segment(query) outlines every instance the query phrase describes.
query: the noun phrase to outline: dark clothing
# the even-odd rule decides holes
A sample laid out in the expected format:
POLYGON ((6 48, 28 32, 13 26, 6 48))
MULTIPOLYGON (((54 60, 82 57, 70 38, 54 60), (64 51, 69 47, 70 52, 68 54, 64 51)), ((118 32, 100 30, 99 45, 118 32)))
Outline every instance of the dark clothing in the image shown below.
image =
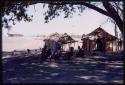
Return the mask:
POLYGON ((106 50, 106 41, 104 37, 102 38, 98 38, 96 42, 97 44, 97 51, 100 51, 105 52, 106 50))
POLYGON ((106 50, 106 42, 105 38, 102 38, 102 51, 105 52, 106 50))
POLYGON ((51 49, 48 49, 46 53, 47 58, 50 57, 51 53, 51 49))
POLYGON ((122 48, 122 42, 121 38, 118 42, 118 49, 121 50, 122 48))
POLYGON ((72 47, 70 47, 70 51, 67 53, 66 54, 66 59, 70 60, 73 56, 74 54, 74 48, 72 47))
POLYGON ((81 57, 84 56, 84 51, 81 49, 79 49, 77 55, 77 57, 81 57))
POLYGON ((43 49, 42 47, 41 59, 41 61, 43 61, 47 59, 48 53, 47 54, 48 50, 47 52, 47 46, 45 45, 43 49))
POLYGON ((47 50, 46 49, 42 49, 41 57, 41 61, 43 61, 47 59, 46 52, 47 54, 47 50))
POLYGON ((58 42, 57 45, 57 49, 60 50, 61 50, 61 43, 58 42))
POLYGON ((27 49, 27 53, 29 54, 30 53, 30 49, 27 49))
POLYGON ((97 51, 102 51, 102 42, 101 38, 98 38, 96 42, 97 44, 97 51))

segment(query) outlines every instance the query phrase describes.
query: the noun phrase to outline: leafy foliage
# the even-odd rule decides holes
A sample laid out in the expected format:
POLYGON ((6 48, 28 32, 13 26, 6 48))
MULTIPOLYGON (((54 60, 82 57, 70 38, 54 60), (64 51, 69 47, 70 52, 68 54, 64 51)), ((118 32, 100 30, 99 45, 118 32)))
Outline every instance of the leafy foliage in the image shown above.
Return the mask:
POLYGON ((14 26, 16 24, 15 21, 19 21, 19 22, 23 20, 26 21, 30 22, 31 20, 32 22, 32 17, 34 16, 28 16, 27 12, 26 14, 27 10, 26 10, 29 6, 29 4, 25 2, 15 2, 8 1, 4 2, 4 5, 2 9, 2 17, 3 15, 2 20, 2 26, 4 26, 4 27, 9 29, 12 27, 8 24, 11 22, 12 22, 14 26))
POLYGON ((83 11, 85 8, 85 6, 79 5, 66 4, 62 5, 58 5, 48 4, 48 8, 50 8, 44 13, 45 17, 45 23, 49 23, 48 22, 56 17, 60 16, 61 13, 64 13, 65 17, 64 15, 64 18, 69 18, 70 16, 70 19, 75 12, 76 14, 76 10, 79 9, 79 12, 83 12, 83 11))
MULTIPOLYGON (((68 2, 64 1, 65 2, 61 1, 49 2, 42 0, 45 2, 29 1, 13 1, 10 0, 6 1, 2 4, 4 5, 2 9, 2 26, 5 26, 5 28, 9 28, 12 26, 9 26, 9 22, 13 22, 13 25, 15 25, 15 21, 19 21, 19 22, 23 20, 28 22, 32 21, 32 17, 34 16, 29 16, 29 14, 25 12, 27 11, 26 9, 30 6, 28 5, 33 5, 37 3, 47 3, 48 9, 44 14, 45 18, 43 19, 45 19, 45 23, 49 23, 48 22, 56 17, 60 16, 62 12, 63 13, 65 14, 64 18, 69 18, 69 17, 71 18, 74 13, 78 13, 80 16, 80 12, 81 13, 87 8, 93 9, 94 10, 109 17, 111 21, 111 22, 115 22, 121 31, 122 33, 123 31, 123 2, 113 1, 115 2, 102 1, 104 2, 94 2, 86 1, 88 2, 77 0, 79 1, 72 1, 68 2), (9 18, 6 18, 6 16, 9 16, 9 18), (100 5, 101 3, 101 7, 99 7, 100 5)), ((44 7, 47 5, 45 4, 42 6, 44 7)))

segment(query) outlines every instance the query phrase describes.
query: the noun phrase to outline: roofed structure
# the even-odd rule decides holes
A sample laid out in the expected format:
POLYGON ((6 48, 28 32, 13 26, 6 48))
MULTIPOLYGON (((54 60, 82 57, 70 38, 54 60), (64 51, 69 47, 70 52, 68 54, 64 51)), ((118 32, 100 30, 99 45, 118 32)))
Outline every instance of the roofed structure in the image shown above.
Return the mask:
POLYGON ((75 42, 78 42, 74 40, 71 36, 66 33, 65 33, 62 35, 61 35, 56 32, 57 33, 55 33, 51 35, 46 39, 44 39, 44 41, 47 47, 50 48, 50 44, 54 42, 52 41, 56 41, 61 43, 61 47, 64 48, 65 48, 64 44, 67 45, 68 44, 70 48, 70 44, 74 43, 75 46, 75 42))
POLYGON ((59 41, 63 44, 72 43, 76 42, 71 36, 66 33, 64 33, 59 39, 59 41))
MULTIPOLYGON (((96 29, 90 33, 86 35, 87 37, 92 38, 97 38, 98 36, 103 37, 105 37, 106 40, 110 41, 118 39, 118 38, 110 34, 100 27, 96 29)), ((84 38, 84 37, 83 36, 83 38, 84 38)))

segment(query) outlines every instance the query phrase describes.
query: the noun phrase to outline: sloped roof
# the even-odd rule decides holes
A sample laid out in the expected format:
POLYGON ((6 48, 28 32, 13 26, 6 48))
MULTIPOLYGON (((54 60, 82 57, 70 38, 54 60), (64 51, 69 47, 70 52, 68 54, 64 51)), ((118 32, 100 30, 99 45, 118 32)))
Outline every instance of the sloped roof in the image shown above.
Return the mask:
POLYGON ((56 32, 57 33, 53 33, 53 34, 49 36, 49 39, 54 40, 60 40, 58 39, 62 36, 60 34, 56 32))
POLYGON ((106 40, 113 40, 118 39, 118 38, 110 34, 100 27, 96 29, 90 33, 86 35, 87 37, 91 36, 95 37, 100 36, 102 36, 106 38, 106 40))
POLYGON ((55 33, 49 36, 49 38, 43 40, 47 42, 48 42, 53 40, 61 42, 63 44, 71 43, 76 42, 71 36, 66 33, 62 34, 64 35, 57 34, 59 33, 55 33))
POLYGON ((48 38, 44 39, 44 41, 48 41, 53 40, 58 41, 61 36, 60 34, 56 32, 56 33, 51 34, 48 38))
POLYGON ((59 41, 63 43, 63 44, 76 42, 71 36, 66 33, 65 33, 60 37, 59 41))

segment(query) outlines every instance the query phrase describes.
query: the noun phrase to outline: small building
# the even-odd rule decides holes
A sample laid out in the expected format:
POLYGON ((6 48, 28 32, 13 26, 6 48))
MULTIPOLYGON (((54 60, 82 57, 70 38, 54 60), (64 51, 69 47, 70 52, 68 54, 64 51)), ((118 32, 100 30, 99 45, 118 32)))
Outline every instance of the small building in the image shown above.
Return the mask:
POLYGON ((46 46, 47 46, 47 49, 49 49, 51 45, 52 42, 53 44, 53 41, 58 41, 61 36, 61 35, 56 32, 56 33, 51 34, 49 37, 43 40, 44 41, 46 46))
POLYGON ((71 36, 66 33, 65 33, 59 38, 59 42, 63 43, 62 44, 62 49, 66 51, 67 49, 68 51, 70 47, 75 47, 76 42, 79 42, 75 40, 71 37, 71 36))
POLYGON ((75 44, 75 42, 78 42, 76 41, 70 36, 66 33, 62 34, 63 35, 56 33, 58 32, 55 33, 51 35, 46 39, 44 39, 45 45, 46 43, 47 48, 50 48, 51 43, 54 41, 60 42, 61 44, 61 49, 67 51, 65 50, 69 50, 69 47, 73 47, 72 44, 76 45, 75 44))
POLYGON ((82 40, 84 50, 87 51, 93 51, 97 49, 96 41, 98 37, 102 37, 101 38, 105 37, 106 43, 106 52, 116 52, 117 51, 117 47, 118 45, 117 46, 118 38, 110 34, 100 27, 96 29, 90 33, 86 35, 83 35, 81 40, 82 40))

